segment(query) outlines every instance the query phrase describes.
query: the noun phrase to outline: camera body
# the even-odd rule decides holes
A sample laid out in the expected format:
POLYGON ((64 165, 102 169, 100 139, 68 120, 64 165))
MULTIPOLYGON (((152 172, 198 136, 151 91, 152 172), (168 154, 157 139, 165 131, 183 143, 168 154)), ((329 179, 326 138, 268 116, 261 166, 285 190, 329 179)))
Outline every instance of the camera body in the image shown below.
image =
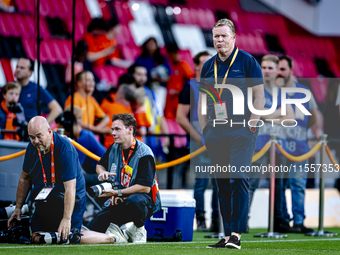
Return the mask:
POLYGON ((88 191, 89 195, 92 197, 96 197, 102 194, 103 192, 103 190, 107 190, 112 189, 117 190, 119 186, 119 184, 117 180, 116 182, 116 177, 111 175, 109 176, 108 177, 108 182, 106 182, 96 185, 90 187, 88 191))
POLYGON ((27 141, 28 139, 28 133, 27 128, 28 124, 22 110, 21 106, 20 106, 16 104, 12 103, 8 110, 16 114, 16 118, 14 119, 13 120, 13 126, 17 126, 18 128, 18 134, 21 140, 23 140, 27 141))
POLYGON ((0 243, 19 243, 21 237, 25 237, 29 239, 30 238, 30 234, 29 223, 30 219, 29 216, 25 216, 23 214, 21 217, 21 221, 16 221, 16 226, 9 229, 7 229, 7 219, 1 219, 0 222, 1 227, 0 229, 4 229, 0 232, 0 243))

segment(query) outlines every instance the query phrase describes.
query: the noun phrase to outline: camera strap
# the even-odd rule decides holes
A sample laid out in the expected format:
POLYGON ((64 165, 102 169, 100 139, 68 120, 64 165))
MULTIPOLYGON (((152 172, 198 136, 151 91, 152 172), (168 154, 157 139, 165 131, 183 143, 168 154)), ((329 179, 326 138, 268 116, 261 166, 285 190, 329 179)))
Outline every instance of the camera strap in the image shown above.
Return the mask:
POLYGON ((124 170, 126 166, 127 165, 130 158, 135 148, 136 142, 135 137, 132 144, 132 146, 130 148, 127 160, 125 162, 125 159, 123 149, 121 150, 122 154, 123 168, 124 170))
MULTIPOLYGON (((238 48, 235 44, 236 50, 233 56, 230 64, 229 67, 226 72, 224 78, 222 82, 222 84, 225 84, 226 82, 226 80, 228 76, 229 71, 231 67, 235 60, 239 50, 238 49, 238 48)), ((214 65, 214 72, 215 80, 215 84, 218 84, 218 80, 217 67, 217 56, 216 54, 214 65)), ((223 87, 219 92, 219 96, 221 96, 223 91, 223 87)))
POLYGON ((133 169, 127 165, 130 158, 133 153, 133 152, 135 148, 136 142, 135 137, 133 140, 132 146, 130 148, 127 160, 125 162, 125 159, 123 149, 122 150, 122 155, 123 167, 121 171, 121 184, 126 187, 127 186, 129 185, 130 177, 131 179, 133 169), (128 174, 128 179, 125 183, 124 180, 124 174, 128 174))
MULTIPOLYGON (((51 178, 53 188, 55 184, 55 172, 54 155, 54 137, 52 132, 51 152, 51 178)), ((38 152, 39 158, 41 163, 43 175, 43 178, 45 186, 47 186, 47 180, 46 175, 43 164, 41 156, 41 152, 39 150, 38 152)))

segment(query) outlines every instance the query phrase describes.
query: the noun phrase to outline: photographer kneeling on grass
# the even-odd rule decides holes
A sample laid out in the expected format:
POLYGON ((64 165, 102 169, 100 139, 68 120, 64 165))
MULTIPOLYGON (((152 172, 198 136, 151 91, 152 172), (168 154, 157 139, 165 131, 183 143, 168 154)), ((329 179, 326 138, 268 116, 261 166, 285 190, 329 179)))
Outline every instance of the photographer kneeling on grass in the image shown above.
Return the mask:
POLYGON ((16 208, 8 221, 8 227, 11 228, 16 225, 16 220, 20 221, 21 211, 29 191, 32 187, 32 197, 36 204, 36 208, 30 224, 32 232, 32 242, 41 244, 64 243, 79 243, 80 239, 80 231, 86 206, 85 193, 85 182, 76 150, 72 144, 68 141, 52 131, 46 119, 40 116, 36 116, 30 120, 28 127, 28 131, 30 142, 27 147, 22 172, 17 189, 16 208))
POLYGON ((147 145, 140 141, 135 139, 136 121, 134 117, 130 114, 117 114, 112 117, 112 134, 115 141, 108 149, 100 161, 96 168, 99 180, 105 182, 110 182, 92 188, 99 197, 110 197, 103 206, 103 210, 90 222, 88 226, 89 230, 81 232, 82 236, 81 243, 104 243, 108 242, 123 243, 130 241, 134 243, 146 243, 147 237, 145 227, 145 220, 161 209, 161 204, 155 172, 155 161, 154 156, 151 150, 147 145), (134 222, 125 231, 121 231, 120 226, 129 222, 134 222))

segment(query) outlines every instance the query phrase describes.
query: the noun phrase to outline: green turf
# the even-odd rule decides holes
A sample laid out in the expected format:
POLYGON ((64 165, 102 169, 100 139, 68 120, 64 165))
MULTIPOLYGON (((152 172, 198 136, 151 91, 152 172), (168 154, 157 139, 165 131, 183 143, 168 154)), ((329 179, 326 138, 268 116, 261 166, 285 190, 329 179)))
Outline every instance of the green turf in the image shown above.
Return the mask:
POLYGON ((340 254, 340 228, 334 228, 325 230, 338 233, 339 237, 334 238, 318 237, 309 237, 299 234, 288 234, 288 238, 280 239, 254 238, 254 234, 267 231, 263 229, 257 229, 251 230, 249 234, 242 234, 242 250, 212 249, 206 249, 206 245, 215 243, 218 239, 207 239, 203 237, 208 233, 194 233, 193 242, 180 242, 173 243, 151 242, 141 245, 119 245, 115 244, 111 245, 52 245, 30 246, 7 244, 0 244, 0 254, 61 254, 70 254, 75 255, 87 253, 88 254, 116 254, 137 255, 146 254, 150 255, 159 254, 173 254, 177 255, 188 254, 223 254, 227 253, 244 254, 272 254, 276 255, 281 254, 287 255, 292 254, 305 254, 309 255, 314 254, 340 254))

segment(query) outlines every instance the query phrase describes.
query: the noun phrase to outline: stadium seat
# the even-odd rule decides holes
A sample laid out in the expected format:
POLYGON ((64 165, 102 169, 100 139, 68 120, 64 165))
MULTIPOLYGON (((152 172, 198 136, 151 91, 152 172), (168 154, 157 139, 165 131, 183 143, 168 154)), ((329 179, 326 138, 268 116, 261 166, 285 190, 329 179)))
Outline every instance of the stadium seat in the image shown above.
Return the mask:
MULTIPOLYGON (((20 30, 19 30, 17 22, 14 20, 15 14, 3 13, 2 14, 0 18, 4 24, 4 25, 6 28, 8 34, 7 35, 8 36, 19 37, 20 35, 20 30)), ((5 35, 7 34, 3 34, 5 35)))
POLYGON ((6 81, 4 82, 9 82, 14 81, 14 77, 11 65, 11 63, 10 59, 0 59, 1 64, 3 73, 4 73, 6 81))
POLYGON ((139 46, 143 44, 148 38, 152 37, 156 38, 157 41, 159 46, 162 47, 164 46, 164 41, 161 30, 160 29, 158 25, 158 24, 153 23, 153 24, 140 23, 136 20, 129 23, 129 27, 132 35, 137 46, 139 46))
POLYGON ((103 66, 101 67, 95 68, 94 71, 98 76, 100 79, 101 80, 105 81, 107 84, 113 87, 116 87, 118 82, 118 75, 115 71, 114 67, 110 66, 103 66))
POLYGON ((128 3, 126 2, 117 1, 113 1, 113 4, 118 18, 120 23, 123 24, 127 24, 134 19, 132 14, 128 3))
POLYGON ((340 78, 340 73, 339 62, 335 60, 331 61, 329 63, 331 71, 334 73, 335 77, 340 78))
POLYGON ((15 0, 15 3, 17 7, 19 12, 31 14, 34 14, 35 12, 35 5, 31 3, 33 2, 31 2, 26 0, 15 0))
POLYGON ((99 1, 97 0, 92 0, 90 1, 85 1, 85 6, 86 4, 87 9, 89 12, 90 16, 93 20, 95 18, 99 18, 103 17, 103 14, 99 4, 99 1))
POLYGON ((141 49, 133 44, 131 44, 127 45, 121 46, 121 50, 123 55, 126 60, 129 60, 134 61, 141 53, 141 49))
MULTIPOLYGON (((84 37, 87 25, 86 23, 85 25, 83 20, 76 19, 75 30, 75 40, 76 42, 80 40, 84 37)), ((73 22, 72 18, 65 20, 67 30, 70 34, 71 35, 72 35, 73 23, 73 22)))
POLYGON ((117 44, 120 46, 122 46, 126 44, 134 44, 134 40, 131 34, 128 26, 126 25, 121 25, 121 32, 120 36, 118 36, 117 40, 117 44))
POLYGON ((206 45, 204 37, 202 30, 199 27, 192 25, 176 24, 172 24, 172 32, 179 48, 185 50, 190 50, 192 55, 196 54, 200 51, 206 50, 206 45))
POLYGON ((3 69, 2 67, 1 60, 0 62, 0 87, 2 87, 6 84, 7 80, 3 69))
POLYGON ((106 20, 110 20, 112 17, 110 9, 109 4, 111 4, 111 3, 105 0, 98 0, 99 7, 101 11, 102 15, 102 17, 106 20))
POLYGON ((323 77, 317 77, 319 78, 311 79, 310 78, 311 85, 311 89, 315 98, 315 99, 318 104, 321 103, 325 103, 326 101, 328 86, 328 79, 323 77))
POLYGON ((190 50, 180 50, 178 53, 180 59, 188 63, 192 70, 194 70, 194 65, 193 58, 191 54, 190 50))
POLYGON ((36 48, 35 40, 32 38, 22 38, 22 43, 25 51, 28 58, 32 59, 36 59, 36 55, 35 46, 36 48))
MULTIPOLYGON (((138 2, 139 6, 139 7, 137 10, 133 10, 131 11, 132 15, 134 18, 135 23, 138 24, 152 25, 156 24, 153 12, 152 7, 149 3, 143 2, 138 2)), ((133 3, 132 1, 131 3, 133 3)))

